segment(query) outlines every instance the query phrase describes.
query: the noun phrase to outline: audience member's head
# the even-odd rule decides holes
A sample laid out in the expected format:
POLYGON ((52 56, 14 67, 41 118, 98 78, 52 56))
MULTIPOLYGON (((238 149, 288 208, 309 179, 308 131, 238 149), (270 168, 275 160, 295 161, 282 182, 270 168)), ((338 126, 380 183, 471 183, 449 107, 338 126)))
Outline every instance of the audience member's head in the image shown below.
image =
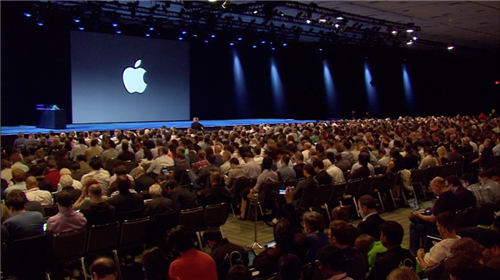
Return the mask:
POLYGON ((458 256, 454 255, 450 258, 445 261, 445 267, 446 271, 450 273, 450 280, 475 280, 484 279, 478 275, 481 275, 480 271, 481 267, 478 261, 472 257, 464 255, 458 256))
POLYGON ((168 243, 173 246, 172 247, 174 250, 180 253, 184 252, 190 249, 195 248, 194 237, 194 235, 189 229, 182 225, 178 225, 178 226, 172 229, 169 233, 168 238, 168 243))
POLYGON ((307 212, 303 214, 302 219, 303 224, 305 232, 308 234, 312 234, 316 232, 320 232, 320 233, 324 232, 324 220, 322 215, 318 212, 312 211, 314 212, 307 212))
POLYGON ((394 221, 386 221, 380 225, 381 236, 380 239, 382 243, 385 247, 391 247, 400 246, 402 242, 404 235, 404 228, 398 223, 394 221))
POLYGON ((62 191, 57 194, 57 203, 60 208, 65 208, 63 209, 69 208, 71 207, 73 203, 73 199, 71 197, 70 192, 66 191, 62 191))
POLYGON ((73 182, 74 182, 73 178, 69 175, 62 175, 60 178, 59 183, 61 187, 62 188, 66 187, 70 187, 73 186, 73 182))
POLYGON ((274 238, 276 243, 276 247, 286 253, 291 253, 295 251, 296 247, 296 243, 295 243, 293 227, 291 225, 288 221, 284 219, 280 219, 274 227, 274 238))
POLYGON ((231 267, 228 272, 226 276, 226 280, 251 280, 252 278, 252 274, 248 268, 242 265, 237 264, 231 267))
POLYGON ((262 162, 262 168, 263 170, 267 169, 271 169, 273 162, 272 158, 270 157, 265 157, 262 162))
POLYGON ((330 244, 334 245, 339 247, 349 245, 351 229, 350 230, 350 226, 347 222, 340 220, 335 220, 330 223, 328 232, 330 244))
POLYGON ((91 275, 92 280, 115 280, 117 276, 117 271, 115 262, 111 259, 106 257, 100 257, 95 260, 91 265, 89 269, 89 271, 91 275))
POLYGON ((167 280, 168 278, 169 268, 170 264, 166 258, 162 250, 157 247, 153 247, 153 248, 145 250, 142 254, 142 264, 146 280, 167 280))
POLYGON ((163 196, 162 195, 162 190, 161 186, 157 184, 154 184, 149 187, 149 194, 150 194, 152 198, 159 197, 163 196))
POLYGON ((346 268, 347 262, 343 252, 337 246, 329 245, 322 248, 318 251, 318 256, 317 256, 319 264, 319 269, 322 273, 328 279, 335 275, 344 273, 346 268))
POLYGON ((333 220, 340 220, 344 221, 348 223, 350 218, 349 217, 349 206, 336 206, 332 211, 332 216, 333 220))
POLYGON ((377 212, 376 207, 376 203, 373 197, 369 195, 364 195, 360 197, 358 201, 359 211, 360 215, 364 218, 367 215, 371 213, 375 213, 377 212))
POLYGON ((357 249, 361 252, 361 254, 367 258, 368 252, 369 252, 372 245, 375 240, 376 239, 372 236, 367 234, 362 234, 355 240, 354 247, 357 249))
POLYGON ((129 193, 129 191, 131 187, 131 183, 129 179, 126 175, 119 175, 116 180, 117 186, 118 191, 121 193, 129 193))
POLYGON ((453 244, 451 248, 451 254, 454 256, 468 256, 474 259, 478 262, 483 259, 483 250, 481 244, 474 240, 470 238, 463 238, 456 240, 453 244))
POLYGON ((420 278, 418 274, 410 268, 409 268, 405 266, 401 266, 391 271, 391 273, 387 276, 387 280, 420 280, 420 278))
POLYGON ((216 185, 220 185, 222 182, 222 174, 220 172, 216 171, 217 172, 212 172, 210 175, 210 182, 212 186, 216 185))
POLYGON ((213 248, 214 245, 218 242, 223 239, 221 231, 217 228, 208 228, 203 234, 203 240, 205 240, 209 248, 213 248))
POLYGON ((455 233, 455 224, 454 215, 450 212, 449 211, 438 214, 436 218, 436 222, 437 228, 439 232, 442 236, 444 236, 451 233, 455 233))
POLYGON ((477 240, 483 247, 484 248, 483 253, 483 257, 486 262, 490 261, 496 258, 500 257, 500 232, 491 230, 488 230, 479 235, 478 239, 477 240))
POLYGON ((38 188, 38 180, 33 176, 28 176, 30 177, 26 178, 26 187, 28 190, 36 188, 38 188))
POLYGON ((448 188, 446 182, 443 178, 438 176, 431 180, 430 184, 431 186, 432 191, 436 194, 439 195, 447 190, 448 190, 448 188))
POLYGON ((285 254, 280 257, 278 267, 278 274, 280 278, 280 279, 287 280, 301 280, 302 278, 302 264, 300 260, 296 255, 292 254, 285 254))
POLYGON ((8 193, 7 198, 5 204, 9 209, 11 212, 15 212, 25 210, 24 206, 28 201, 26 195, 23 191, 18 189, 14 189, 8 193))
POLYGON ((14 183, 20 183, 24 182, 26 178, 26 174, 24 171, 17 167, 16 167, 11 170, 12 175, 12 179, 14 183))

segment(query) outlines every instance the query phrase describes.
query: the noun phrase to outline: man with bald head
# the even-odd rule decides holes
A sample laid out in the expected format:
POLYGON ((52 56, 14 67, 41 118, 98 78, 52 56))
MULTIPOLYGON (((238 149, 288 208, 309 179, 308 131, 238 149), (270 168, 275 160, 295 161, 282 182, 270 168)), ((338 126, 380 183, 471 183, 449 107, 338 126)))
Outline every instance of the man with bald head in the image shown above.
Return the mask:
POLYGON ((100 257, 95 260, 92 264, 89 269, 91 275, 91 279, 94 280, 116 280, 117 276, 117 270, 115 262, 111 259, 106 257, 100 257))
POLYGON ((438 233, 436 225, 436 218, 440 213, 449 212, 453 214, 458 210, 459 202, 458 198, 452 191, 450 187, 443 178, 438 176, 433 179, 430 184, 432 190, 438 198, 434 204, 429 215, 426 215, 420 211, 413 212, 412 222, 410 225, 410 250, 415 256, 419 248, 424 248, 424 244, 427 246, 429 250, 433 243, 429 242, 425 243, 426 236, 429 234, 436 234, 438 233))
POLYGON ((149 187, 149 192, 152 198, 150 201, 146 202, 145 207, 145 216, 153 217, 154 215, 164 213, 170 210, 174 209, 173 204, 171 199, 163 197, 162 190, 161 186, 157 184, 154 184, 149 187))
POLYGON ((51 205, 53 204, 53 200, 52 195, 49 191, 44 190, 40 190, 38 186, 38 180, 33 176, 29 176, 26 180, 26 185, 27 189, 26 194, 28 200, 31 201, 37 201, 41 203, 43 205, 51 205))
POLYGON ((93 184, 88 187, 88 192, 90 203, 83 204, 80 209, 80 212, 84 215, 87 220, 87 227, 89 228, 93 225, 105 224, 117 221, 115 207, 107 203, 103 196, 102 189, 99 184, 93 184))

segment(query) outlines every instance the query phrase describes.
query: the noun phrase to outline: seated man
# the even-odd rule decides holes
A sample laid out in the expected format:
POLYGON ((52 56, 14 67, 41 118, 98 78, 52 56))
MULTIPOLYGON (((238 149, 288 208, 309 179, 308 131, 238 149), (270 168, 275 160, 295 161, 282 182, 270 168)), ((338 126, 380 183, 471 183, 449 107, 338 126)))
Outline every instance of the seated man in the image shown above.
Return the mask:
POLYGON ((302 217, 302 223, 309 242, 310 247, 306 257, 308 262, 315 263, 317 256, 317 252, 323 247, 328 245, 329 243, 328 235, 324 231, 324 220, 322 215, 318 212, 305 212, 302 217))
POLYGON ((500 272, 500 232, 491 230, 488 230, 480 235, 477 240, 484 248, 483 253, 484 261, 486 262, 485 265, 500 272))
POLYGON ((476 197, 474 195, 471 191, 463 187, 462 184, 459 179, 455 175, 451 175, 446 178, 447 183, 449 184, 451 189, 456 195, 458 199, 459 203, 459 210, 465 209, 473 206, 477 205, 476 197))
POLYGON ((72 208, 73 203, 70 194, 67 192, 60 192, 58 195, 57 204, 59 209, 59 213, 54 216, 50 217, 47 222, 47 227, 48 231, 54 234, 71 231, 84 229, 86 227, 87 221, 83 214, 75 211, 72 208))
POLYGON ((88 194, 90 199, 90 203, 82 205, 81 212, 87 220, 87 227, 91 227, 92 225, 96 225, 109 223, 117 221, 116 216, 116 211, 114 206, 108 204, 103 198, 102 188, 97 184, 92 184, 88 189, 88 194))
POLYGON ((8 195, 10 191, 17 189, 26 192, 27 190, 25 181, 26 177, 26 173, 21 169, 17 167, 12 169, 12 181, 15 183, 5 189, 5 194, 8 195))
POLYGON ((294 280, 299 280, 303 279, 302 270, 302 264, 298 256, 297 256, 293 254, 288 254, 281 256, 281 257, 279 261, 278 271, 279 279, 294 280))
POLYGON ((173 250, 181 255, 180 257, 173 261, 170 266, 169 275, 170 278, 175 279, 179 278, 183 280, 196 280, 200 279, 209 280, 218 280, 216 263, 212 257, 205 253, 197 250, 193 241, 193 233, 183 226, 181 224, 171 231, 168 238, 168 243, 173 245, 173 250))
POLYGON ((205 240, 208 246, 211 250, 210 254, 215 261, 217 266, 217 272, 219 280, 224 280, 231 266, 239 264, 242 265, 247 266, 249 261, 248 256, 246 249, 240 246, 230 243, 227 238, 223 238, 221 233, 219 229, 215 228, 209 228, 204 232, 203 236, 203 240, 205 240))
MULTIPOLYGON (((339 250, 343 255, 344 259, 349 259, 346 265, 342 271, 347 273, 347 276, 355 280, 364 280, 365 278, 366 268, 367 264, 365 259, 361 253, 357 249, 352 247, 349 245, 351 232, 349 224, 344 221, 339 220, 335 220, 330 223, 328 234, 330 244, 341 249, 339 250)), ((320 263, 322 263, 321 257, 319 259, 320 263)), ((321 255, 321 251, 317 254, 321 255)))
POLYGON ((216 204, 225 202, 229 204, 231 201, 231 196, 229 192, 226 187, 222 183, 222 177, 220 172, 213 172, 210 176, 210 185, 212 186, 199 192, 198 203, 199 205, 204 206, 212 204, 216 204))
POLYGON ((399 223, 392 221, 387 221, 380 225, 380 239, 383 245, 387 250, 386 252, 380 253, 377 256, 373 267, 367 280, 371 280, 386 279, 386 278, 392 270, 400 266, 406 266, 414 270, 415 270, 416 264, 415 259, 409 250, 401 248, 401 244, 404 236, 404 229, 399 223))
POLYGON ((297 205, 302 197, 306 191, 315 191, 318 187, 318 182, 314 177, 316 174, 314 170, 314 168, 312 164, 306 164, 303 169, 303 172, 304 178, 298 181, 296 188, 295 186, 294 197, 294 204, 297 205))
POLYGON ((24 206, 28 201, 25 194, 22 190, 12 190, 7 196, 5 204, 11 212, 12 216, 3 222, 3 226, 5 226, 9 234, 9 241, 13 241, 34 236, 43 234, 43 226, 44 222, 42 214, 40 212, 30 211, 26 211, 24 206))
POLYGON ((142 195, 137 194, 130 191, 131 183, 129 179, 124 175, 118 176, 116 181, 119 194, 109 199, 108 202, 109 204, 114 206, 116 210, 117 216, 125 212, 129 212, 129 215, 123 216, 120 218, 127 219, 134 219, 141 218, 144 205, 144 201, 142 195))
MULTIPOLYGON (((443 261, 447 258, 451 256, 451 248, 453 245, 460 237, 456 235, 454 222, 454 215, 449 212, 443 212, 438 215, 436 219, 437 226, 439 233, 444 239, 436 243, 427 254, 424 249, 419 249, 417 253, 417 259, 423 269, 430 267, 443 261)), ((430 240, 426 241, 430 243, 430 240)))
POLYGON ((349 280, 353 280, 346 272, 347 261, 341 249, 332 245, 322 247, 318 253, 319 270, 326 279, 338 280, 336 279, 349 280))
POLYGON ((135 181, 134 179, 135 185, 135 189, 139 194, 141 191, 145 191, 149 189, 149 187, 155 183, 155 180, 151 177, 147 175, 143 167, 139 165, 135 170, 135 181))
POLYGON ((115 280, 117 277, 117 271, 115 262, 111 259, 106 257, 100 257, 95 260, 90 267, 89 270, 91 277, 92 280, 115 280))
POLYGON ((149 187, 149 193, 153 199, 145 203, 145 216, 153 217, 157 214, 165 213, 169 210, 173 210, 174 208, 172 200, 163 196, 161 187, 157 184, 154 184, 149 187))
POLYGON ((363 195, 358 199, 359 213, 363 219, 358 225, 358 229, 360 229, 362 233, 368 234, 372 236, 378 241, 380 237, 380 231, 379 226, 385 222, 385 220, 381 218, 377 212, 376 207, 376 203, 372 196, 368 195, 363 195))
MULTIPOLYGON (((449 212, 454 213, 458 210, 458 198, 451 190, 444 179, 440 177, 435 177, 430 183, 433 192, 439 197, 435 202, 430 215, 425 215, 418 211, 413 212, 413 219, 410 225, 410 251, 416 256, 418 248, 423 248, 427 234, 437 234, 437 229, 435 224, 437 215, 441 213, 449 211, 449 212)), ((430 249, 431 246, 430 241, 427 246, 426 250, 430 249)))
POLYGON ((242 168, 237 158, 232 158, 229 160, 231 168, 225 180, 225 184, 228 188, 232 188, 234 183, 235 182, 237 178, 244 177, 244 173, 242 168))

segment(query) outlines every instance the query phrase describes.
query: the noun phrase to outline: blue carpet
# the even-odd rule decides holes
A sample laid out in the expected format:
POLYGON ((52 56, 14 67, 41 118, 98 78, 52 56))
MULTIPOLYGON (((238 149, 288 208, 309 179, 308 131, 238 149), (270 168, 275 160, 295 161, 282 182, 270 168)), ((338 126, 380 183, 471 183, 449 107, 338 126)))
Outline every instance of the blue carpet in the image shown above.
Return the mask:
MULTIPOLYGON (((36 126, 1 126, 1 135, 17 135, 18 132, 22 132, 25 134, 41 132, 42 133, 47 133, 51 131, 58 132, 66 132, 74 130, 78 132, 85 131, 92 131, 96 130, 101 131, 111 131, 115 129, 126 130, 133 130, 149 128, 159 128, 163 126, 185 129, 191 126, 192 121, 175 121, 153 122, 142 122, 120 123, 102 123, 80 124, 68 124, 66 129, 58 130, 39 128, 34 127, 36 126)), ((256 125, 263 124, 299 123, 317 122, 314 120, 277 119, 234 119, 232 120, 199 120, 206 128, 226 126, 230 127, 234 126, 256 124, 256 125)))

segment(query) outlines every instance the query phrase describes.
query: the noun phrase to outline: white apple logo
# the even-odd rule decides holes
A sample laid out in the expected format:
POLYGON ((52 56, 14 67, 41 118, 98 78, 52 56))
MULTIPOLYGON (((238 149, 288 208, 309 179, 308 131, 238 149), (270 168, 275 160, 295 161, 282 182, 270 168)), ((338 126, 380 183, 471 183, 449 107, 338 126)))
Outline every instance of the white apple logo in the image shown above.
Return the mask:
POLYGON ((144 81, 144 75, 147 71, 143 68, 138 68, 141 64, 142 61, 140 59, 135 62, 134 68, 128 66, 123 72, 123 82, 126 89, 130 94, 137 92, 137 93, 141 94, 146 90, 147 85, 144 81))

